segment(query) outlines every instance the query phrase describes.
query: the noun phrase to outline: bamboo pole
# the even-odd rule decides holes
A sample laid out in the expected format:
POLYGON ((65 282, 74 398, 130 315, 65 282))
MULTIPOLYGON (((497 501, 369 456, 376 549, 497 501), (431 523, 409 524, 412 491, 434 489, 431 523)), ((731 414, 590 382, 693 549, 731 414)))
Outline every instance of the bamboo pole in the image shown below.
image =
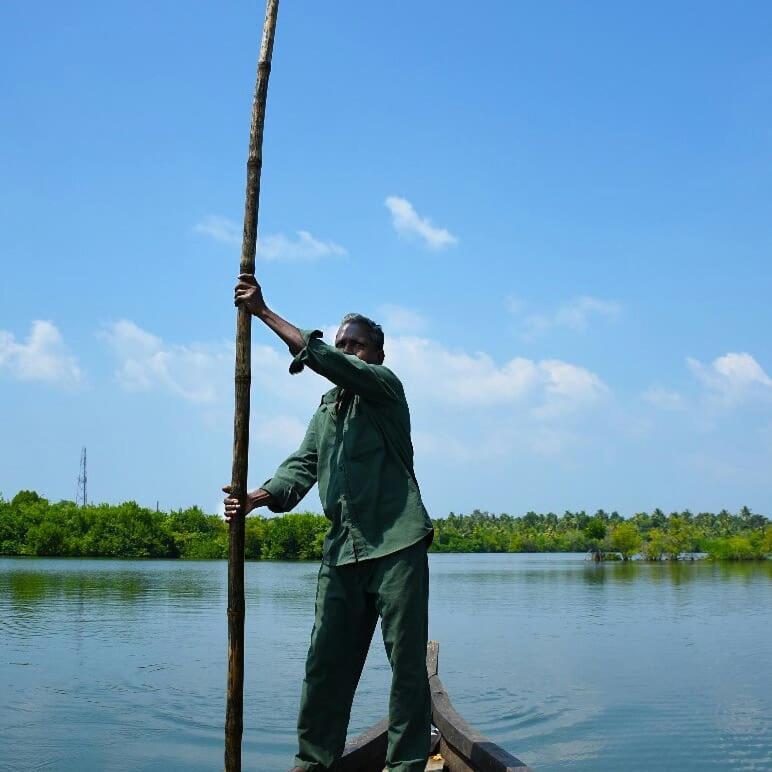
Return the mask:
MULTIPOLYGON (((230 521, 228 563, 228 672, 226 705, 224 769, 228 772, 240 772, 243 719, 244 635, 245 602, 244 593, 244 546, 245 522, 243 517, 234 517, 230 521)), ((254 274, 262 161, 262 146, 267 93, 279 0, 267 0, 252 110, 250 132, 242 248, 240 262, 240 273, 254 274)), ((245 501, 247 489, 251 369, 251 314, 241 306, 237 313, 235 376, 235 403, 233 457, 231 487, 233 494, 245 501)))

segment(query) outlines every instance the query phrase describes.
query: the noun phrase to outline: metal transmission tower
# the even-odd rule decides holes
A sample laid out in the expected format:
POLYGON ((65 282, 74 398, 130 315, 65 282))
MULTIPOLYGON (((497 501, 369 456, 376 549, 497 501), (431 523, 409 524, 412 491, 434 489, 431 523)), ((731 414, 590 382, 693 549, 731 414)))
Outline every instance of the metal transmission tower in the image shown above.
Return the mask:
POLYGON ((76 495, 76 505, 83 506, 87 506, 87 454, 86 447, 83 447, 81 452, 79 474, 77 482, 76 495))

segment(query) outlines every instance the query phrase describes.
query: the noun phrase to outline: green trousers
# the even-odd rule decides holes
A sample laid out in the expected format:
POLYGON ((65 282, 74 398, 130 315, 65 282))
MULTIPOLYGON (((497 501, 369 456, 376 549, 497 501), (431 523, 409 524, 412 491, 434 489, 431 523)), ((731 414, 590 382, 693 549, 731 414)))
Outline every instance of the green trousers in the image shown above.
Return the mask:
POLYGON ((295 760, 296 765, 310 771, 333 770, 344 749, 352 702, 377 621, 381 616, 384 645, 392 670, 389 712, 387 768, 404 772, 423 772, 429 752, 431 704, 425 660, 428 631, 428 564, 426 543, 421 542, 384 557, 341 566, 321 565, 318 580, 315 619, 302 690, 298 723, 299 752, 295 760))

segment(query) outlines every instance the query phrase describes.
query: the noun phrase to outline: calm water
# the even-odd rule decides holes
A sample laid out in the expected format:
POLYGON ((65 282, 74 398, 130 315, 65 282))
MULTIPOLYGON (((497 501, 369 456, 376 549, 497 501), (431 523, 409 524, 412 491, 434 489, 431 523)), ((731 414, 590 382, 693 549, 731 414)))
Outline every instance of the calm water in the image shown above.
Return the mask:
MULTIPOLYGON (((772 769, 772 564, 592 565, 578 555, 432 555, 431 637, 440 640, 440 673, 458 709, 472 723, 528 763, 542 770, 772 769)), ((92 560, 2 559, 0 569, 0 770, 221 770, 226 647, 224 562, 125 562, 92 560)), ((247 674, 245 686, 245 770, 287 770, 294 752, 294 725, 301 674, 310 631, 317 566, 311 564, 253 563, 247 565, 247 674)), ((385 714, 389 670, 381 646, 374 644, 355 704, 352 734, 385 714)))

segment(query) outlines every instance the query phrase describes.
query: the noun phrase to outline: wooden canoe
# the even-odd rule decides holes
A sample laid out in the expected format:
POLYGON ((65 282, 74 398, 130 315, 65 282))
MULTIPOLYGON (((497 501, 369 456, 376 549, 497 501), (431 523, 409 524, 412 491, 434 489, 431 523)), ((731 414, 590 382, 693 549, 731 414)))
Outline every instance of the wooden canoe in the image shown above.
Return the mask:
MULTIPOLYGON (((426 770, 444 770, 449 772, 527 772, 531 769, 521 761, 468 725, 456 711, 438 675, 439 643, 430 641, 427 648, 427 667, 431 692, 432 710, 432 722, 437 731, 433 733, 432 750, 426 770)), ((342 772, 382 772, 385 766, 388 720, 384 719, 347 744, 338 769, 342 772)))

